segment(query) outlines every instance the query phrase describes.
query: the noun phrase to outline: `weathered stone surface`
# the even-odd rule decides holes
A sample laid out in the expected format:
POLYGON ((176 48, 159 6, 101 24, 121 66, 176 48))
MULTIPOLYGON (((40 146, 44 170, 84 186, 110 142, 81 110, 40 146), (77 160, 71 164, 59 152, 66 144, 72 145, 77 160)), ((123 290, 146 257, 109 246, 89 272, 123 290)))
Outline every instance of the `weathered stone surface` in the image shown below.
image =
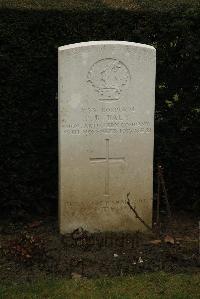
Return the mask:
POLYGON ((127 204, 127 193, 130 192, 131 202, 140 216, 147 224, 151 225, 152 217, 153 159, 154 125, 155 60, 156 56, 155 50, 152 46, 126 42, 108 41, 75 44, 64 46, 59 48, 59 188, 60 197, 59 204, 60 229, 61 233, 71 232, 80 226, 89 231, 111 231, 146 230, 144 226, 135 216, 127 204))

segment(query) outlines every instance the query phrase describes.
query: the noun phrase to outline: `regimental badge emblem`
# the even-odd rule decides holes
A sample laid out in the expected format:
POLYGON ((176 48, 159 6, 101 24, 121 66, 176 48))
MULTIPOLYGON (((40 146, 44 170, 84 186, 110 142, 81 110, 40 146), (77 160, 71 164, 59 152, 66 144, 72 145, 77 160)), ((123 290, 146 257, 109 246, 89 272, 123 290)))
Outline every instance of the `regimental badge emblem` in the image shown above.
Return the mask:
POLYGON ((130 73, 126 65, 119 60, 110 58, 106 58, 98 61, 92 65, 88 73, 87 78, 87 82, 89 82, 95 90, 97 94, 97 99, 101 101, 115 101, 119 100, 123 90, 127 88, 130 81, 130 73))

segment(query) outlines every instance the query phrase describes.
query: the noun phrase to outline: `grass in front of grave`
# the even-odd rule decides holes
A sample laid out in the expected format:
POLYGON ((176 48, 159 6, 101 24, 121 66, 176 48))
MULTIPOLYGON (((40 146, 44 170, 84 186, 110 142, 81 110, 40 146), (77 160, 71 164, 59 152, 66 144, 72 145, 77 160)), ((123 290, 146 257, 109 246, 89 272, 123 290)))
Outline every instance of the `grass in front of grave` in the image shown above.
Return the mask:
POLYGON ((69 280, 63 279, 39 280, 36 282, 20 284, 7 283, 3 285, 0 282, 0 299, 39 299, 50 298, 54 299, 69 298, 90 298, 94 299, 99 298, 117 298, 121 299, 136 298, 155 298, 170 299, 168 298, 192 299, 199 298, 200 290, 200 274, 195 274, 191 275, 185 274, 178 274, 174 275, 161 272, 150 274, 140 274, 130 277, 103 278, 94 280, 80 279, 73 279, 69 280))

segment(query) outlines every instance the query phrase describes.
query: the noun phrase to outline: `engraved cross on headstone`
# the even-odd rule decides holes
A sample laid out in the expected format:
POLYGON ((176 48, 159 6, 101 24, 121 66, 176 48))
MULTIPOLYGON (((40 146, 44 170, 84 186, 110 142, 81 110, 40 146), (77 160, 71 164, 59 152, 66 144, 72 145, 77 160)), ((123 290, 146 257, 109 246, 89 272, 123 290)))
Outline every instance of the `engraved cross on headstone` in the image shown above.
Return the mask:
POLYGON ((90 162, 93 163, 105 163, 105 195, 108 196, 109 196, 109 191, 110 171, 110 167, 109 163, 120 162, 124 162, 125 160, 125 158, 123 157, 110 157, 109 152, 109 139, 105 139, 106 141, 106 157, 94 158, 90 158, 90 162))

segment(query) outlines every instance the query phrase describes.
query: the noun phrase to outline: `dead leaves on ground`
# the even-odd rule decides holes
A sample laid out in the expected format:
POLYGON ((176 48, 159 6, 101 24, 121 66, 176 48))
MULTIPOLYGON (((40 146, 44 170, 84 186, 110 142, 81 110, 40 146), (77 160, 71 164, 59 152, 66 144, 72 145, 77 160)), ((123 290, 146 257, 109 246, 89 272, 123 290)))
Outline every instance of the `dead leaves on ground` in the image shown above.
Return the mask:
POLYGON ((164 239, 158 239, 152 240, 148 243, 155 245, 159 245, 163 243, 174 245, 174 244, 178 244, 178 242, 175 242, 175 238, 173 236, 169 235, 166 235, 162 238, 164 239))

